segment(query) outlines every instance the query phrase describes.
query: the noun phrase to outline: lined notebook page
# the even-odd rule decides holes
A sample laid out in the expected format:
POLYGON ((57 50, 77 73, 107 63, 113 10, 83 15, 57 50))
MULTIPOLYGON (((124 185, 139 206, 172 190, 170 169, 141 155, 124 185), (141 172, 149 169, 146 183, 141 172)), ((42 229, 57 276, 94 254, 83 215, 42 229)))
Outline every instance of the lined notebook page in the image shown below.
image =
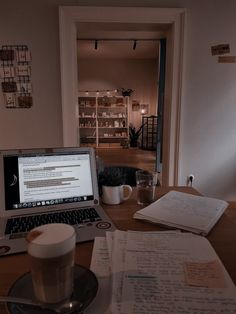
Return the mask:
POLYGON ((221 216, 228 205, 228 203, 222 200, 206 197, 193 195, 176 191, 171 191, 155 202, 144 208, 138 211, 134 214, 134 218, 139 219, 143 219, 173 227, 179 228, 191 231, 193 232, 207 234, 221 216))

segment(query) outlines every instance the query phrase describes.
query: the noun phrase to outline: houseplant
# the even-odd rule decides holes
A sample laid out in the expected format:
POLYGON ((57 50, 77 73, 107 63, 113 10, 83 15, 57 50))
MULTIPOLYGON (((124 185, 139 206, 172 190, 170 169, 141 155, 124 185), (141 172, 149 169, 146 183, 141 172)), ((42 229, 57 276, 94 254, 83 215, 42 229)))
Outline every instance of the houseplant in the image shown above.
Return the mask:
POLYGON ((129 133, 130 147, 137 147, 138 145, 138 141, 140 134, 141 136, 142 130, 145 124, 142 124, 137 130, 136 127, 132 124, 130 124, 129 127, 129 133))
POLYGON ((103 171, 99 173, 98 180, 99 187, 104 186, 118 186, 124 184, 125 178, 120 169, 115 167, 108 167, 103 169, 103 171))
POLYGON ((131 96, 131 94, 135 91, 133 90, 129 88, 130 89, 121 88, 121 92, 122 96, 131 96))

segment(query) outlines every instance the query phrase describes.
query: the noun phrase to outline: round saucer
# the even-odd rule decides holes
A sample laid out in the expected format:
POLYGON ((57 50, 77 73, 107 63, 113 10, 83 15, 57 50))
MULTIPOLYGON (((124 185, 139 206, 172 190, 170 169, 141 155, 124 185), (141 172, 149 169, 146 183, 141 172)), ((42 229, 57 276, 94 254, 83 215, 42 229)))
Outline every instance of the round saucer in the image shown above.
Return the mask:
MULTIPOLYGON (((74 287, 73 298, 78 298, 83 305, 81 311, 84 311, 96 296, 98 288, 98 282, 95 274, 88 269, 79 265, 75 265, 74 272, 74 287)), ((11 288, 9 292, 9 296, 20 297, 31 299, 35 299, 34 295, 31 275, 29 272, 18 278, 11 288)), ((49 310, 41 309, 37 307, 26 305, 11 303, 7 303, 8 310, 12 314, 49 314, 56 313, 49 310)))

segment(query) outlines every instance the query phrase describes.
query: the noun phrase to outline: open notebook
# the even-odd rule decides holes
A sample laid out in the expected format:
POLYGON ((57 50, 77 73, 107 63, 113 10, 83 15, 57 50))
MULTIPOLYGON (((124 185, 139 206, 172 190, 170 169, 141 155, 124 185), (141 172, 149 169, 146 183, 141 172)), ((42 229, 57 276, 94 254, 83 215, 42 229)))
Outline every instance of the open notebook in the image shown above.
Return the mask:
POLYGON ((176 191, 171 191, 150 205, 138 211, 134 214, 134 218, 145 220, 170 227, 187 230, 198 234, 207 235, 209 232, 219 219, 228 205, 227 201, 202 196, 198 196, 176 191))
POLYGON ((100 205, 99 200, 95 156, 93 148, 60 148, 21 150, 0 151, 0 255, 22 252, 26 250, 26 244, 25 235, 34 227, 48 223, 67 223, 74 226, 77 234, 77 242, 82 242, 94 239, 95 236, 104 235, 106 230, 114 230, 115 227, 100 205))

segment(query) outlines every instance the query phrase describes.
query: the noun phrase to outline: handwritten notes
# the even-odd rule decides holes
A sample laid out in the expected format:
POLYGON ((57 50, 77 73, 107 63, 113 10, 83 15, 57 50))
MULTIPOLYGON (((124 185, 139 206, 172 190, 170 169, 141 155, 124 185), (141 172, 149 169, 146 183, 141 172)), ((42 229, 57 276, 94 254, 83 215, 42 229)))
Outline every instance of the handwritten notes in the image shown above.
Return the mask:
POLYGON ((186 193, 175 191, 170 191, 158 200, 146 207, 138 211, 134 214, 134 218, 138 219, 142 219, 156 223, 162 224, 171 227, 190 231, 194 233, 205 235, 210 231, 218 220, 222 215, 228 205, 228 203, 222 200, 206 197, 193 195, 186 193))
MULTIPOLYGON (((95 241, 94 252, 92 259, 93 269, 97 275, 105 273, 101 269, 101 265, 110 269, 111 278, 110 283, 110 301, 109 313, 120 314, 159 314, 208 313, 220 314, 225 313, 229 314, 236 313, 236 288, 212 247, 206 238, 189 233, 171 232, 140 232, 130 231, 126 232, 117 230, 113 233, 109 233, 102 243, 95 241), (104 250, 106 246, 106 256, 104 264, 104 250), (100 249, 95 247, 99 245, 100 249), (95 271, 98 266, 98 272, 95 271)), ((108 287, 105 293, 100 295, 104 300, 108 298, 108 287)), ((91 307, 91 311, 96 309, 96 313, 104 313, 97 308, 91 307)))

